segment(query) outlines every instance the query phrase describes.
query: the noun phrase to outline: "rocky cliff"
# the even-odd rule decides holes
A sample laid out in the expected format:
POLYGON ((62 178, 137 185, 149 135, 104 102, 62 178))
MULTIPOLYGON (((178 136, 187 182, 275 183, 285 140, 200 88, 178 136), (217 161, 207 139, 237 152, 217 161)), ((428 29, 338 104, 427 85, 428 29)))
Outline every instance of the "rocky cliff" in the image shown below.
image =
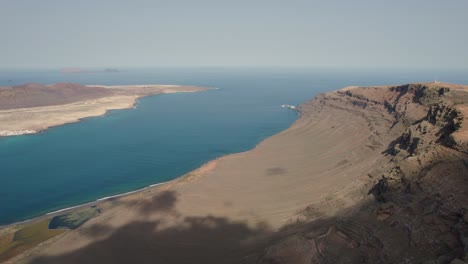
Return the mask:
POLYGON ((301 216, 306 219, 283 229, 273 244, 265 249, 260 259, 262 263, 468 263, 468 111, 468 86, 437 83, 421 83, 396 86, 374 87, 350 87, 320 96, 300 107, 301 112, 324 111, 337 108, 365 117, 374 133, 369 139, 369 148, 377 148, 381 143, 385 146, 380 163, 374 164, 374 170, 362 176, 362 188, 354 192, 361 199, 349 208, 344 208, 331 216, 323 217, 313 212, 323 204, 313 204, 304 210, 301 216))

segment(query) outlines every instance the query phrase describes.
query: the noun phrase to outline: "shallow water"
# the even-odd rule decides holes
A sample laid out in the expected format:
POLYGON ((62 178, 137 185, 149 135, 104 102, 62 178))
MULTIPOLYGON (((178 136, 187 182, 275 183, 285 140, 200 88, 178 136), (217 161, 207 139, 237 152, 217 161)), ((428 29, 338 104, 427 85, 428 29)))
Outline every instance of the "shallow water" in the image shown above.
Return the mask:
POLYGON ((0 71, 0 85, 11 85, 29 82, 38 82, 46 84, 65 81, 86 84, 122 85, 131 84, 182 84, 215 87, 220 89, 205 92, 159 95, 140 99, 136 109, 111 111, 106 116, 86 119, 81 122, 53 128, 39 134, 5 138, 0 138, 0 225, 26 219, 59 209, 95 200, 107 196, 130 191, 176 178, 212 159, 227 154, 248 150, 267 137, 287 128, 297 117, 296 112, 279 107, 283 104, 300 104, 317 94, 350 85, 373 85, 438 80, 468 84, 468 76, 465 72, 433 71, 365 71, 309 69, 129 69, 118 73, 92 73, 64 74, 52 71, 0 71))

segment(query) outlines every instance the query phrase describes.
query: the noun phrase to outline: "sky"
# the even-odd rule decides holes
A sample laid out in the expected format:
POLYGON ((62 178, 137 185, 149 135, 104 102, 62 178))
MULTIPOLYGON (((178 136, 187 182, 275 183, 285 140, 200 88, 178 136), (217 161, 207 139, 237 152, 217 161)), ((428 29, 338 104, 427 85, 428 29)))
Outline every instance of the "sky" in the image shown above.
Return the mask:
POLYGON ((259 66, 280 67, 399 68, 433 68, 468 69, 468 0, 438 0, 325 0, 163 0, 0 0, 0 68, 6 69, 29 68, 98 67, 255 67, 259 66))

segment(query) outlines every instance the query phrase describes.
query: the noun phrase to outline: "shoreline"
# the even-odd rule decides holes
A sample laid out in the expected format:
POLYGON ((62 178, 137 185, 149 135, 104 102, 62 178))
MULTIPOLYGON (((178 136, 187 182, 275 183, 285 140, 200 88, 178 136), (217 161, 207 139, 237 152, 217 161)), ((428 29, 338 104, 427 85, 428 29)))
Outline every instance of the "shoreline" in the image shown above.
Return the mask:
MULTIPOLYGON (((183 174, 171 180, 159 183, 155 183, 135 190, 108 196, 91 201, 57 210, 45 213, 38 216, 32 217, 25 220, 18 221, 4 225, 0 225, 0 230, 6 228, 18 225, 26 224, 32 222, 41 220, 48 217, 57 215, 60 213, 71 211, 82 208, 88 206, 96 205, 100 203, 104 202, 110 199, 124 197, 128 195, 140 193, 147 190, 151 190, 157 187, 172 184, 189 179, 193 174, 197 174, 197 172, 205 170, 209 166, 214 164, 220 160, 228 157, 240 155, 250 152, 258 148, 262 144, 269 139, 282 133, 288 130, 293 126, 300 121, 303 116, 300 106, 306 102, 298 105, 298 107, 294 110, 297 114, 296 120, 283 130, 282 130, 259 141, 256 145, 249 149, 244 151, 227 154, 217 157, 204 163, 198 167, 183 174)), ((148 96, 154 96, 153 94, 148 96)), ((113 110, 119 110, 118 108, 113 110)))
POLYGON ((5 137, 37 134, 51 128, 79 122, 87 118, 104 116, 113 110, 117 110, 136 109, 140 98, 162 94, 166 94, 184 92, 197 92, 206 91, 213 88, 203 87, 172 85, 136 85, 114 86, 96 86, 86 85, 89 87, 101 87, 106 89, 113 90, 114 94, 110 96, 64 104, 46 106, 0 110, 0 120, 4 125, 0 128, 0 137, 5 137))
POLYGON ((257 144, 252 148, 248 150, 240 152, 232 153, 220 156, 208 161, 204 163, 200 166, 181 175, 171 180, 163 182, 151 184, 147 186, 131 191, 116 194, 107 196, 100 198, 95 199, 95 200, 76 205, 71 206, 42 214, 34 217, 29 218, 25 220, 16 221, 8 224, 0 225, 0 230, 18 225, 26 224, 44 219, 48 217, 55 216, 61 213, 71 211, 85 207, 95 205, 110 200, 110 199, 124 197, 129 195, 134 194, 140 193, 144 191, 154 189, 154 188, 170 184, 174 184, 185 179, 189 179, 191 175, 199 171, 203 171, 207 167, 221 159, 231 156, 240 155, 251 151, 255 149, 262 143, 271 137, 279 134, 289 129, 292 125, 298 121, 299 116, 291 125, 283 130, 264 139, 257 144))
MULTIPOLYGON (((135 190, 108 196, 96 199, 91 201, 57 210, 48 212, 34 217, 29 218, 25 220, 16 221, 8 224, 0 225, 0 230, 6 228, 14 226, 19 225, 25 224, 44 219, 51 216, 55 216, 61 213, 66 212, 85 207, 95 205, 102 202, 115 198, 123 197, 129 195, 147 190, 155 187, 164 185, 180 179, 192 172, 191 170, 190 172, 171 180, 159 183, 151 184, 145 187, 141 188, 135 190)), ((200 168, 213 161, 212 160, 200 166, 200 168)), ((192 171, 198 170, 198 168, 192 171)), ((232 154, 227 154, 230 155, 232 154)))
POLYGON ((49 212, 33 217, 24 220, 13 222, 8 224, 0 225, 0 230, 4 228, 25 224, 41 220, 48 217, 53 216, 60 213, 70 211, 92 205, 96 205, 111 199, 116 198, 125 197, 125 196, 138 193, 161 186, 170 184, 174 184, 185 179, 189 179, 191 175, 199 171, 203 171, 207 167, 216 162, 220 160, 231 156, 235 156, 244 154, 254 150, 261 144, 262 144, 270 138, 286 131, 299 121, 302 115, 300 110, 296 110, 298 116, 296 120, 289 126, 285 128, 285 129, 266 138, 257 143, 254 147, 245 151, 237 152, 224 155, 215 158, 204 163, 200 166, 181 175, 171 180, 159 183, 155 183, 135 190, 117 194, 95 199, 95 200, 53 211, 49 212))

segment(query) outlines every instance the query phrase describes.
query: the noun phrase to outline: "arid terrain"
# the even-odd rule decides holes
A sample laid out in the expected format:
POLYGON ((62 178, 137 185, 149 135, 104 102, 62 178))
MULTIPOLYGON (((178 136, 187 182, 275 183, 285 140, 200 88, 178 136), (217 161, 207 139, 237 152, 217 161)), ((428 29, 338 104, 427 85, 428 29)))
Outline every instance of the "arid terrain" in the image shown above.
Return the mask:
MULTIPOLYGON (((439 83, 419 83, 379 87, 348 87, 337 91, 319 95, 299 107, 301 117, 288 129, 264 141, 251 151, 222 157, 174 181, 136 193, 95 203, 98 214, 77 228, 56 234, 46 234, 44 241, 10 259, 8 263, 299 263, 468 263, 468 119, 468 86, 439 83)), ((48 221, 52 215, 24 224, 9 226, 0 231, 0 249, 12 241, 22 228, 48 221)))
POLYGON ((134 106, 137 98, 145 96, 163 93, 188 92, 193 92, 206 90, 206 88, 186 86, 168 85, 139 85, 117 86, 85 85, 70 83, 61 83, 50 85, 45 85, 33 83, 23 85, 15 86, 0 87, 0 136, 8 136, 37 133, 50 127, 56 126, 78 121, 83 118, 103 115, 109 110, 130 108, 134 106))

